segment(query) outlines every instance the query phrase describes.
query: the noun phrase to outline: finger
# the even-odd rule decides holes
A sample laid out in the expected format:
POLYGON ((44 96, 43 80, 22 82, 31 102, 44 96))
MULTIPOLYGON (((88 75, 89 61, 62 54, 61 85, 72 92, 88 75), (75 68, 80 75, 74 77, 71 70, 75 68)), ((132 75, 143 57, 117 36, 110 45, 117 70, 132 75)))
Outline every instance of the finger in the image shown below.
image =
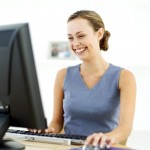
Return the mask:
POLYGON ((34 129, 28 128, 29 131, 35 133, 39 133, 43 130, 39 129, 34 129))
POLYGON ((34 129, 29 129, 29 128, 27 129, 31 132, 34 132, 34 129))
POLYGON ((41 133, 41 129, 37 129, 39 130, 34 130, 36 134, 37 133, 41 133))
POLYGON ((104 148, 106 146, 107 136, 106 136, 103 134, 102 138, 101 136, 100 144, 100 148, 104 148))
POLYGON ((115 139, 113 138, 109 139, 107 139, 106 143, 106 147, 109 148, 114 144, 115 144, 115 139))
POLYGON ((38 129, 37 132, 40 133, 44 133, 46 131, 43 129, 38 129))
POLYGON ((99 133, 94 137, 93 142, 93 144, 91 145, 95 146, 99 145, 101 141, 101 140, 104 135, 103 133, 99 133))
POLYGON ((93 134, 88 136, 85 141, 85 145, 92 145, 93 143, 94 138, 97 136, 97 133, 93 133, 93 134))

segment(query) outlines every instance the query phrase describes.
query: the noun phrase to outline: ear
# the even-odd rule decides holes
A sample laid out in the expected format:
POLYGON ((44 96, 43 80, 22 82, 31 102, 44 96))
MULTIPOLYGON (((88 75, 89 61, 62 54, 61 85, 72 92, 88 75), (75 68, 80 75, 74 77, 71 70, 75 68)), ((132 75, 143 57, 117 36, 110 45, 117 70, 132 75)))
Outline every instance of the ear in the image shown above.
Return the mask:
POLYGON ((103 38, 104 30, 105 29, 101 28, 97 31, 99 41, 103 38))

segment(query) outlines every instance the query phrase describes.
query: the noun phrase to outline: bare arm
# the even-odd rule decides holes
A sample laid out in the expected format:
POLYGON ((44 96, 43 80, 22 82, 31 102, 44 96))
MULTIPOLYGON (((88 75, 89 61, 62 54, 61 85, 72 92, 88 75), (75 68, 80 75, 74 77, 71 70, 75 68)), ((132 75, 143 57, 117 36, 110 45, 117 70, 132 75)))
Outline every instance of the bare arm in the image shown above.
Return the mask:
POLYGON ((136 84, 135 79, 133 75, 130 71, 126 70, 122 70, 121 74, 120 75, 119 85, 120 93, 120 114, 118 127, 112 131, 108 133, 95 133, 89 136, 86 141, 86 144, 95 144, 93 145, 100 144, 102 148, 106 143, 110 146, 114 143, 118 143, 123 141, 127 139, 131 132, 133 123, 134 114, 135 110, 136 94, 136 84))
POLYGON ((63 68, 65 69, 61 69, 60 72, 59 70, 56 76, 54 87, 54 100, 53 111, 53 115, 52 120, 49 125, 47 133, 48 132, 60 133, 61 129, 62 131, 63 125, 63 100, 64 96, 63 91, 63 86, 64 80, 66 73, 66 68, 63 68))
POLYGON ((119 124, 117 128, 111 132, 106 134, 109 136, 109 135, 114 137, 116 142, 120 142, 126 139, 127 139, 130 134, 132 130, 134 115, 135 110, 136 94, 136 84, 135 79, 132 73, 126 70, 123 70, 121 74, 119 83, 120 93, 120 113, 119 124))

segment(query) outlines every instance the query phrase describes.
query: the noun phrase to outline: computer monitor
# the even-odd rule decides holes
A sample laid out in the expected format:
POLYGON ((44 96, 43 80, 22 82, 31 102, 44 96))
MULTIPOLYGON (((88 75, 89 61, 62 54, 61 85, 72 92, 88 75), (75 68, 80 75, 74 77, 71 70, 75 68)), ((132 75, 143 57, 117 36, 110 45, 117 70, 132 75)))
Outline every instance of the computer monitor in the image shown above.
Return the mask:
POLYGON ((4 136, 10 126, 37 129, 47 129, 47 124, 43 109, 42 104, 38 80, 36 72, 36 68, 32 48, 30 35, 29 28, 29 23, 19 23, 21 24, 5 25, 0 26, 0 147, 6 147, 8 141, 4 141, 4 136))

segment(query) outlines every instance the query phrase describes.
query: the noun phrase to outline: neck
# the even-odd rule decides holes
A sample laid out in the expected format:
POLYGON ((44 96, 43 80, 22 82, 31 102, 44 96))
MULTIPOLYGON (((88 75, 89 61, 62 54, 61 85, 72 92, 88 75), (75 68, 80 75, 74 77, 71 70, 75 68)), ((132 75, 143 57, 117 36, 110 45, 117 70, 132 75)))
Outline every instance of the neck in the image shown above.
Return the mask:
POLYGON ((102 73, 106 71, 109 65, 109 63, 107 62, 102 58, 98 59, 97 59, 89 61, 84 61, 81 65, 80 72, 83 73, 83 72, 87 74, 91 74, 102 73))

